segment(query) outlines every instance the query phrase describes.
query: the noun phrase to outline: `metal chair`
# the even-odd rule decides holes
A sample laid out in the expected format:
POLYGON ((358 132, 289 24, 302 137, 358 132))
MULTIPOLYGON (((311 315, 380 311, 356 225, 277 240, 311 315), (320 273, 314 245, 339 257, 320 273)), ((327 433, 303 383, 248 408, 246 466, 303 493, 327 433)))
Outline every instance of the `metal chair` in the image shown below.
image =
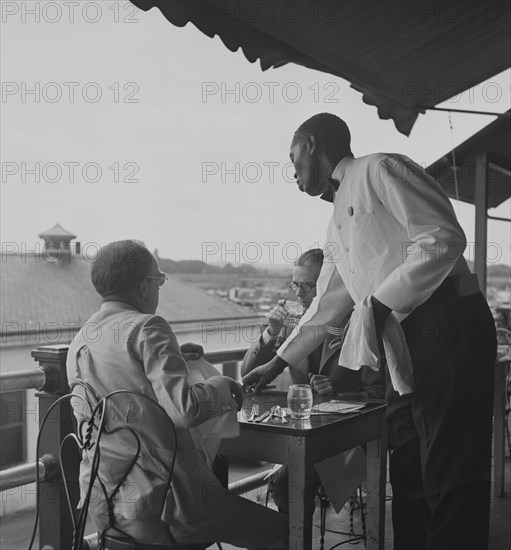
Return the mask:
POLYGON ((497 358, 507 362, 506 387, 506 403, 504 415, 505 430, 509 456, 511 456, 511 438, 509 426, 509 417, 511 410, 511 368, 510 370, 511 362, 511 331, 504 328, 496 328, 497 336, 498 353, 497 358))
MULTIPOLYGON (((168 467, 168 477, 165 485, 159 488, 162 498, 162 508, 171 485, 177 446, 177 436, 174 424, 163 408, 154 400, 142 393, 125 390, 114 391, 100 399, 90 385, 79 381, 69 397, 77 420, 76 433, 69 434, 62 440, 60 461, 74 528, 73 550, 142 550, 148 546, 136 541, 126 530, 126 526, 119 524, 114 508, 116 498, 124 502, 123 490, 133 481, 134 470, 142 454, 153 444, 161 448, 175 449, 168 467), (86 488, 82 491, 81 508, 77 515, 72 506, 68 489, 65 454, 71 450, 72 444, 82 453, 82 460, 90 460, 90 473, 86 488), (102 505, 105 509, 107 520, 100 532, 84 539, 84 532, 93 489, 102 496, 102 505), (157 436, 152 432, 151 437, 157 437, 159 441, 152 441, 144 429, 145 422, 148 418, 162 426, 157 436), (115 452, 115 460, 106 461, 102 454, 107 454, 119 446, 127 451, 125 457, 115 452)), ((173 549, 202 550, 211 545, 183 546, 176 542, 169 529, 169 536, 173 549)))
MULTIPOLYGON (((365 545, 367 539, 366 520, 366 513, 365 506, 362 495, 362 489, 361 485, 349 499, 350 517, 350 528, 348 532, 328 530, 333 533, 347 536, 349 538, 333 545, 330 550, 347 543, 358 543, 358 541, 363 540, 365 545), (356 509, 360 509, 362 529, 362 533, 358 534, 354 532, 354 513, 356 509)), ((330 503, 323 487, 320 486, 317 493, 320 504, 320 550, 324 550, 324 542, 326 530, 326 513, 330 503)))

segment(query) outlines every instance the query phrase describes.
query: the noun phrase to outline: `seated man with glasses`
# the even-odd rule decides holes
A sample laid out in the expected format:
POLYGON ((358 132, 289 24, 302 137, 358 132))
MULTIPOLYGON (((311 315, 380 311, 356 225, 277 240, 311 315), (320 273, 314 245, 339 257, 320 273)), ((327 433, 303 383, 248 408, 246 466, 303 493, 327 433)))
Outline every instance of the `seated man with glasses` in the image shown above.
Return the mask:
MULTIPOLYGON (((296 365, 289 365, 289 373, 293 384, 310 384, 314 392, 337 399, 384 399, 384 378, 383 369, 377 372, 363 367, 358 372, 338 366, 338 362, 344 335, 344 328, 348 320, 346 318, 341 327, 326 327, 328 336, 311 354, 296 365)), ((278 348, 291 333, 297 323, 294 313, 287 310, 284 303, 279 304, 268 313, 268 326, 259 339, 247 352, 243 360, 241 370, 244 377, 257 367, 266 363, 274 357, 278 348)), ((342 506, 344 495, 350 496, 351 480, 355 483, 353 489, 357 487, 365 476, 357 475, 362 471, 359 467, 365 467, 365 460, 360 447, 329 460, 330 464, 316 466, 328 495, 335 507, 342 506), (339 471, 333 481, 327 471, 337 467, 339 471), (361 480, 356 482, 357 477, 361 480)), ((310 249, 301 255, 294 264, 293 279, 289 286, 295 293, 303 309, 302 314, 309 308, 316 295, 316 283, 323 265, 324 255, 322 249, 310 249)), ((274 500, 280 511, 288 512, 288 480, 287 467, 281 467, 270 480, 274 500)), ((319 479, 316 475, 316 483, 319 487, 319 479)))
MULTIPOLYGON (((384 399, 384 382, 381 373, 365 369, 355 371, 337 366, 347 318, 341 327, 326 327, 329 337, 312 353, 295 366, 289 365, 289 373, 293 384, 310 384, 313 390, 322 395, 330 395, 335 398, 338 393, 347 399, 361 397, 384 399)), ((288 311, 284 303, 279 304, 268 313, 268 325, 257 342, 253 344, 244 357, 241 368, 243 377, 257 367, 267 362, 274 357, 278 348, 291 333, 297 322, 296 312, 288 311)), ((308 309, 316 295, 316 283, 322 267, 324 255, 322 249, 310 249, 301 255, 294 264, 293 279, 289 286, 295 292, 302 309, 301 315, 308 309)))
MULTIPOLYGON (((224 542, 243 547, 287 548, 288 522, 285 516, 227 492, 212 473, 198 447, 192 430, 213 418, 223 419, 241 409, 243 398, 241 386, 229 377, 217 375, 195 384, 190 383, 190 373, 183 355, 202 355, 202 347, 192 344, 180 346, 168 322, 156 314, 160 289, 168 279, 160 270, 156 259, 142 243, 131 239, 105 245, 99 250, 91 269, 92 283, 102 298, 101 308, 86 322, 69 347, 67 362, 68 381, 74 395, 72 405, 80 427, 90 416, 94 404, 114 392, 126 396, 126 407, 111 412, 122 425, 121 430, 109 429, 101 433, 99 469, 94 460, 95 446, 83 450, 80 468, 81 507, 87 498, 90 478, 95 476, 89 513, 108 550, 168 550, 186 545, 193 549, 209 547, 208 541, 224 542), (174 434, 169 418, 177 429, 174 434), (138 432, 138 443, 132 434, 138 432)), ((108 403, 101 406, 108 411, 108 403)))

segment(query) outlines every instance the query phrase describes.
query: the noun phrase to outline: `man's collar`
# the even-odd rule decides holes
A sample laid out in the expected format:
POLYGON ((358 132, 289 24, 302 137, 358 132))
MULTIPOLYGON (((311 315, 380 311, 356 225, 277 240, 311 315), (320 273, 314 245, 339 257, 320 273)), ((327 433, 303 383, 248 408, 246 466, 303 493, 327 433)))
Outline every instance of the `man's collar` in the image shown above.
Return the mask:
POLYGON ((103 302, 100 309, 104 311, 104 310, 117 309, 132 310, 140 313, 140 311, 134 306, 126 302, 118 300, 109 300, 103 302))
POLYGON ((322 194, 320 198, 328 202, 333 203, 334 201, 334 195, 338 190, 344 176, 347 166, 349 162, 354 157, 351 155, 347 155, 337 164, 331 175, 329 179, 329 189, 322 194))
POLYGON ((349 163, 353 159, 353 155, 347 155, 339 162, 332 173, 331 178, 337 182, 337 188, 341 184, 345 174, 347 167, 349 163))

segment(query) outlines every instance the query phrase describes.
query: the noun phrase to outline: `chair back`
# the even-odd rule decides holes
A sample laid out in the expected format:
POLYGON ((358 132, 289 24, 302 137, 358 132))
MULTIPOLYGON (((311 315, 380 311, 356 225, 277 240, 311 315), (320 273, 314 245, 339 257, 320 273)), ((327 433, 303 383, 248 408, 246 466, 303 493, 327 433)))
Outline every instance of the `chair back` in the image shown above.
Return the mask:
POLYGON ((511 331, 504 328, 496 328, 497 338, 497 361, 511 361, 511 331))
MULTIPOLYGON (((101 397, 87 384, 79 381, 74 385, 70 400, 76 420, 76 433, 67 435, 62 442, 60 463, 70 506, 71 502, 65 468, 66 453, 78 450, 81 454, 85 474, 81 470, 80 485, 81 498, 78 513, 70 509, 73 520, 74 537, 72 550, 87 548, 93 541, 84 542, 85 525, 90 505, 92 513, 102 507, 103 515, 109 519, 98 537, 97 548, 102 549, 104 535, 118 536, 126 540, 133 539, 117 524, 115 507, 138 507, 149 506, 144 497, 151 500, 150 505, 157 508, 160 514, 163 510, 172 479, 177 447, 177 438, 175 426, 165 410, 154 400, 142 393, 129 390, 118 390, 101 397), (148 487, 148 472, 159 472, 157 478, 151 478, 148 493, 133 497, 133 488, 148 487), (167 460, 162 460, 157 451, 165 449, 167 460)), ((126 515, 130 518, 131 508, 126 515)))

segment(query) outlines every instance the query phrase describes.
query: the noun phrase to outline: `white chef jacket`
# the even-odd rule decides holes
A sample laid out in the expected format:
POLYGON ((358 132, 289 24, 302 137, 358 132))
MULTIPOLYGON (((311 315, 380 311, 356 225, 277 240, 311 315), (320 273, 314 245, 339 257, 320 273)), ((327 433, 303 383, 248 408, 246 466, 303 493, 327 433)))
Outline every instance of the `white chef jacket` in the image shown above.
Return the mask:
POLYGON ((436 181, 408 157, 397 154, 378 153, 359 158, 344 157, 337 165, 331 177, 339 183, 338 191, 334 192, 333 214, 328 227, 324 250, 325 258, 317 285, 317 295, 295 330, 276 353, 288 363, 294 364, 307 355, 325 339, 327 325, 337 326, 353 307, 367 296, 373 295, 394 312, 400 321, 426 300, 450 273, 469 272, 462 254, 466 245, 466 238, 447 196, 436 181))

